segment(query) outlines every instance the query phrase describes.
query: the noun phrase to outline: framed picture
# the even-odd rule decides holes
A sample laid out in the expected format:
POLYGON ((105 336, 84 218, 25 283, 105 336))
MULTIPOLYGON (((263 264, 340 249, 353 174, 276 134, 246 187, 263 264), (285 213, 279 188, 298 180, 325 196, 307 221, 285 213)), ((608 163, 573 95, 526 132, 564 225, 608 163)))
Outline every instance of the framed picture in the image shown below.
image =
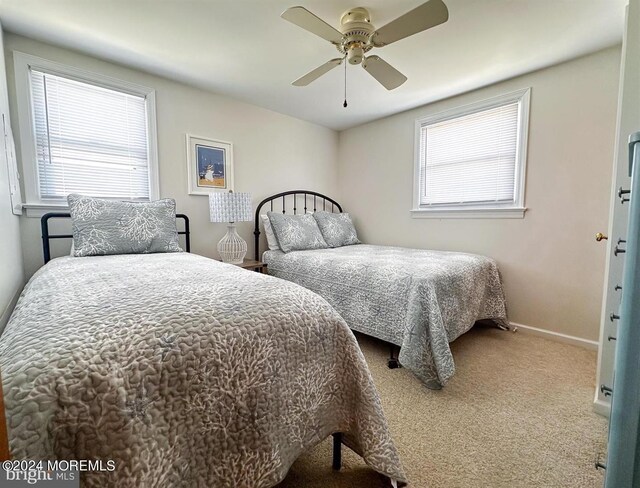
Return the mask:
POLYGON ((219 141, 186 134, 188 177, 188 192, 192 195, 207 195, 212 192, 233 190, 233 151, 231 142, 219 141))

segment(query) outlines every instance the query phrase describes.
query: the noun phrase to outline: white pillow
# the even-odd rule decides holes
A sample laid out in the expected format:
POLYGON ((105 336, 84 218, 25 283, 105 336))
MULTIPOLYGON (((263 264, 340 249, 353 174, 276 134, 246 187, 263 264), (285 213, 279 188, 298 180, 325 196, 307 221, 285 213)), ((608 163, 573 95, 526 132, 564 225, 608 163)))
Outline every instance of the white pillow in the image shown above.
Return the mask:
POLYGON ((267 239, 269 250, 281 250, 269 219, 267 215, 260 215, 261 219, 263 223, 264 231, 267 239))

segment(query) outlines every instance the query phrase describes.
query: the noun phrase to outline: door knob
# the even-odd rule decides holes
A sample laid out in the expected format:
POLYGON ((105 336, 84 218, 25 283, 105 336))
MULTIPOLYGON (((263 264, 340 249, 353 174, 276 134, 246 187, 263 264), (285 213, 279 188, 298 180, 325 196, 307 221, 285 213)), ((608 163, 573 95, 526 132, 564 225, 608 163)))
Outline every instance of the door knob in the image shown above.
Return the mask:
POLYGON ((609 237, 599 231, 595 236, 596 241, 600 242, 600 241, 609 239, 607 238, 609 237))

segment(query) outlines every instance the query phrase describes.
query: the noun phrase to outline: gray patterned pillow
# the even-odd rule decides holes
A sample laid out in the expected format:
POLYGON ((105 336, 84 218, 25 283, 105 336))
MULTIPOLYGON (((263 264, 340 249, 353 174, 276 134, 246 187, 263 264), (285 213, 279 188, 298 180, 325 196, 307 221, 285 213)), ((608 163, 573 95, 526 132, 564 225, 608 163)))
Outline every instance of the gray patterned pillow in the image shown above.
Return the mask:
POLYGON ((267 212, 268 216, 280 247, 284 253, 296 250, 323 249, 328 247, 313 216, 309 214, 293 215, 286 215, 274 212, 267 212))
POLYGON ((178 237, 175 219, 175 200, 167 199, 142 203, 115 201, 70 194, 68 200, 72 221, 74 256, 81 256, 170 252, 181 252, 178 242, 178 237))
POLYGON ((356 244, 360 244, 357 235, 356 230, 348 213, 334 213, 323 211, 313 213, 324 239, 328 246, 332 248, 356 244))

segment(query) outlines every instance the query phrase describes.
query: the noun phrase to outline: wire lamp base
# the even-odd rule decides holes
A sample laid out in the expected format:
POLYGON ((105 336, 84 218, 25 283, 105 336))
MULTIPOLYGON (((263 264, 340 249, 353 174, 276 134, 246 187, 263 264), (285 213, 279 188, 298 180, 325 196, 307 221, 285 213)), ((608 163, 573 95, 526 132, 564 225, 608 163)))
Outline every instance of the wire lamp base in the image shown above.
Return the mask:
POLYGON ((231 264, 242 264, 242 263, 247 252, 247 243, 237 234, 235 223, 230 223, 227 227, 227 234, 221 239, 217 245, 217 249, 223 262, 231 264))

